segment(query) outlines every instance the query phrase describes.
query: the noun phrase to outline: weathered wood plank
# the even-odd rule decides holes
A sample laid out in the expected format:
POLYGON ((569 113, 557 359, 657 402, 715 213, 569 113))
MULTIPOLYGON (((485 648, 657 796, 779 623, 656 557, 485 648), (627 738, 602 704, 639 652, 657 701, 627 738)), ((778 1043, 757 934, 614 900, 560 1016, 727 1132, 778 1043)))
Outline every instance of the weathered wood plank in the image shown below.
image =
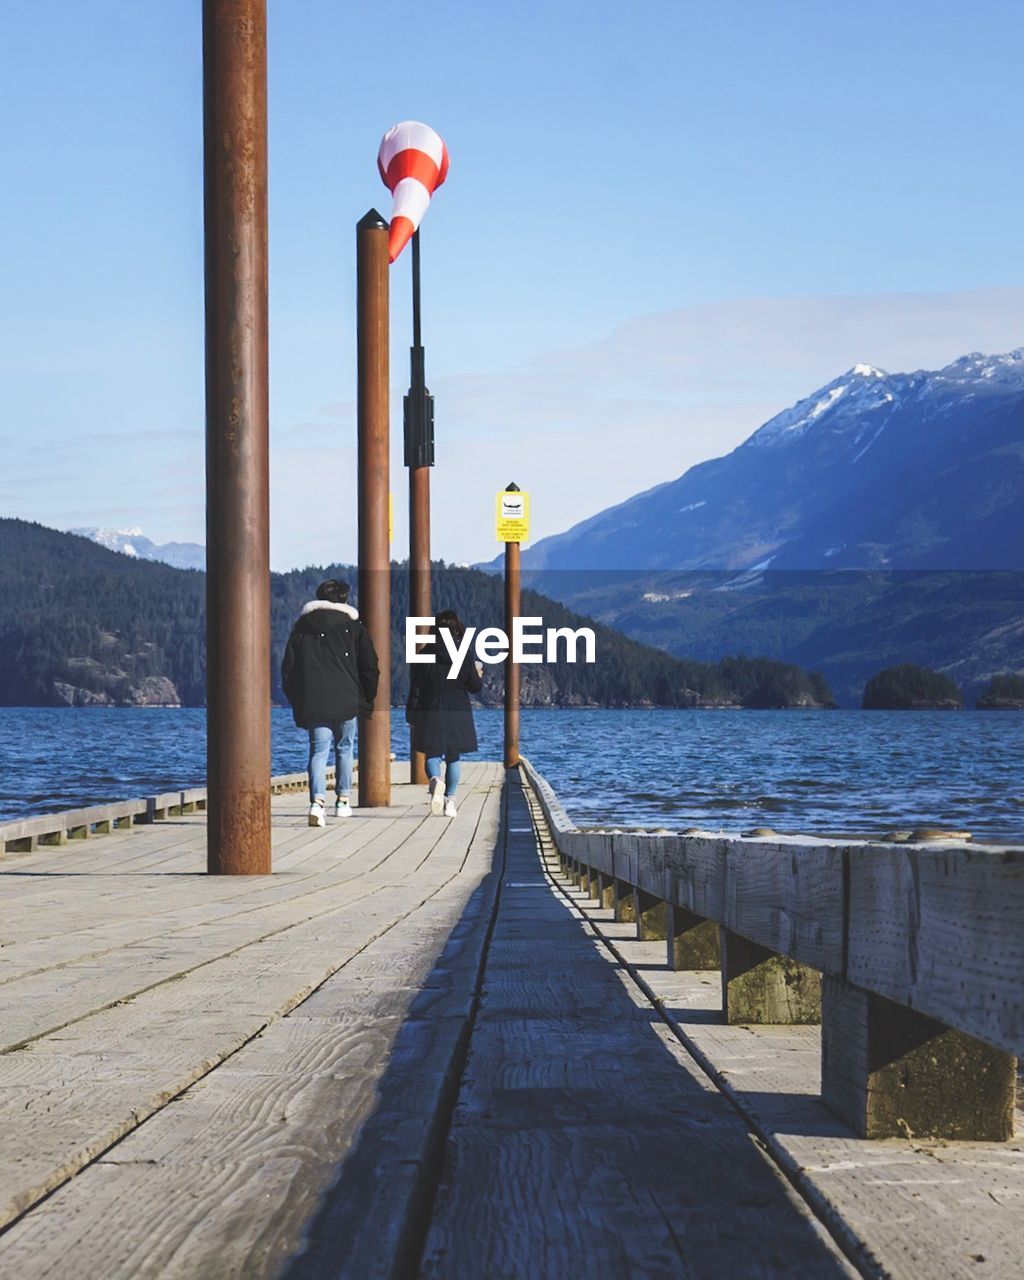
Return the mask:
MULTIPOLYGON (((408 803, 358 836, 359 820, 331 824, 326 833, 305 827, 304 805, 286 797, 296 815, 296 837, 337 851, 308 874, 287 873, 259 880, 258 893, 271 886, 276 896, 242 902, 207 901, 226 882, 201 876, 168 877, 180 899, 172 910, 161 900, 164 933, 111 950, 100 964, 74 963, 0 987, 0 1000, 13 996, 3 1019, 34 1006, 38 1038, 27 1051, 0 1054, 0 1123, 4 1126, 7 1161, 0 1178, 3 1221, 8 1221, 90 1161, 260 1032, 396 926, 418 931, 424 951, 441 947, 495 848, 501 768, 480 768, 466 773, 466 801, 456 822, 429 818, 418 789, 407 788, 408 803), (53 1010, 37 998, 55 979, 73 1019, 59 1031, 44 1033, 53 1010), (111 996, 124 978, 139 985, 140 975, 157 983, 108 1007, 93 1007, 98 995, 111 996), (338 858, 349 841, 353 855, 338 858)), ((73 898, 91 878, 65 876, 54 874, 54 894, 76 912, 82 905, 73 898)), ((142 843, 163 841, 156 825, 132 836, 142 843)), ((150 905, 144 877, 135 877, 138 901, 150 905)), ((204 837, 200 818, 195 839, 204 837)), ((408 971, 393 977, 407 983, 408 971)))
POLYGON ((987 851, 960 845, 940 848, 868 847, 850 858, 849 953, 846 976, 854 984, 929 1015, 1010 1052, 1024 1055, 1024 850, 987 851))
POLYGON ((675 1275, 846 1276, 849 1271, 750 1140, 742 1123, 643 1004, 636 1001, 568 906, 536 885, 540 865, 531 841, 511 841, 509 873, 486 969, 484 992, 448 1147, 448 1158, 420 1275, 458 1280, 494 1275, 506 1278, 675 1275))

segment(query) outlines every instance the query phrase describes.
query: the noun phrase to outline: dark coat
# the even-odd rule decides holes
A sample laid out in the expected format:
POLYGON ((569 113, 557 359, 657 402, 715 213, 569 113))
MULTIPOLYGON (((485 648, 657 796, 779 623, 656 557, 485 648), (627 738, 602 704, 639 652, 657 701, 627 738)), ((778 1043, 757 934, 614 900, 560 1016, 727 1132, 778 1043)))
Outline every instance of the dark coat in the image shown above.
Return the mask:
POLYGON ((291 632, 282 661, 281 673, 283 690, 292 707, 296 725, 307 728, 315 722, 345 720, 372 713, 379 677, 378 661, 372 642, 358 618, 358 612, 349 605, 315 600, 305 605, 291 632))
POLYGON ((447 679, 452 664, 445 651, 432 664, 413 664, 410 690, 406 711, 406 720, 412 727, 413 749, 429 756, 475 752, 478 748, 469 694, 480 692, 483 682, 472 660, 467 657, 458 676, 453 679, 447 679))

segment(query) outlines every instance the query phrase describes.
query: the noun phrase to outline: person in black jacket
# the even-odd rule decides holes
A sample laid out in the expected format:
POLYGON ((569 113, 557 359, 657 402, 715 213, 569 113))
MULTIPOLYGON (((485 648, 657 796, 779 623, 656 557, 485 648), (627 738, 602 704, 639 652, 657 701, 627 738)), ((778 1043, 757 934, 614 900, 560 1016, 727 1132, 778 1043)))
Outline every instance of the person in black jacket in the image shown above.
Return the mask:
POLYGON ((431 814, 454 818, 457 814, 455 799, 460 773, 461 754, 478 750, 470 696, 482 689, 482 666, 466 662, 456 678, 448 679, 452 665, 450 655, 439 634, 441 629, 448 629, 456 645, 460 643, 466 629, 454 610, 445 610, 436 616, 430 649, 433 653, 433 662, 413 665, 405 719, 412 727, 413 749, 425 753, 431 814), (444 781, 441 776, 443 761, 445 768, 444 781))
POLYGON ((349 584, 329 579, 318 586, 317 598, 304 606, 292 630, 284 654, 281 671, 283 691, 291 704, 296 725, 309 731, 310 826, 325 826, 327 759, 333 748, 335 761, 336 817, 353 816, 349 798, 352 784, 353 756, 357 715, 371 716, 379 678, 379 664, 372 642, 359 620, 357 610, 348 604, 349 584))

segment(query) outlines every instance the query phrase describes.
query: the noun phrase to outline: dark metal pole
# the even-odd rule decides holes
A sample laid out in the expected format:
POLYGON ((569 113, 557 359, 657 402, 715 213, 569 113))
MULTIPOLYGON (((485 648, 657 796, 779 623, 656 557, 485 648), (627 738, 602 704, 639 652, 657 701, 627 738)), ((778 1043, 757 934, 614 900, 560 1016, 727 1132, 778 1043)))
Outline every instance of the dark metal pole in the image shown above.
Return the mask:
MULTIPOLYGON (((504 662, 505 686, 504 709, 504 765, 509 769, 517 767, 520 761, 519 750, 520 720, 520 666, 513 661, 511 648, 504 662)), ((505 629, 511 643, 513 631, 513 619, 521 615, 520 546, 519 542, 506 542, 505 547, 505 579, 504 583, 505 629)))
POLYGON ((270 782, 270 660, 267 261, 266 0, 203 0, 207 466, 208 872, 216 874, 268 874, 271 870, 270 782))
MULTIPOLYGON (((405 459, 409 472, 409 613, 413 616, 431 616, 430 521, 430 469, 433 464, 433 401, 425 385, 425 358, 421 337, 420 236, 418 229, 412 237, 412 291, 413 337, 410 390, 405 399, 405 459)), ((414 751, 410 735, 410 783, 427 784, 424 754, 414 751)))
POLYGON ((359 719, 359 806, 378 807, 390 805, 391 791, 390 763, 391 657, 389 502, 389 287, 388 224, 376 210, 370 210, 357 225, 358 483, 358 520, 359 606, 362 620, 376 649, 381 671, 373 717, 359 719))

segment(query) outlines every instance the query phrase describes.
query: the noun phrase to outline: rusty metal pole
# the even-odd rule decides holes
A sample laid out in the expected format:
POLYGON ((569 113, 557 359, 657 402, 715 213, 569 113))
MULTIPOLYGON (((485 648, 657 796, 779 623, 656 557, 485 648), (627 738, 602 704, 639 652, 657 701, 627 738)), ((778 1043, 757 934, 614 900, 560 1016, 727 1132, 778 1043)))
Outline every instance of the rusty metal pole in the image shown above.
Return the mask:
POLYGON ((510 650, 504 661, 505 686, 504 707, 504 764, 507 769, 516 768, 520 762, 519 749, 520 717, 520 666, 512 660, 511 642, 513 633, 513 621, 521 612, 520 543, 508 541, 505 545, 505 629, 510 641, 510 650))
POLYGON ((206 359, 207 542, 208 872, 215 874, 268 874, 271 870, 270 779, 270 602, 268 416, 266 0, 203 0, 206 359))
MULTIPOLYGON (((430 512, 430 466, 409 468, 409 514, 410 536, 409 567, 409 616, 431 616, 430 512)), ((410 735, 410 784, 426 785, 425 753, 414 751, 410 735)))
POLYGON ((391 797, 390 757, 391 653, 389 509, 389 281, 388 224, 374 208, 357 223, 358 486, 358 557, 359 604, 361 619, 375 647, 380 667, 380 680, 373 716, 359 718, 359 807, 389 806, 391 797))

